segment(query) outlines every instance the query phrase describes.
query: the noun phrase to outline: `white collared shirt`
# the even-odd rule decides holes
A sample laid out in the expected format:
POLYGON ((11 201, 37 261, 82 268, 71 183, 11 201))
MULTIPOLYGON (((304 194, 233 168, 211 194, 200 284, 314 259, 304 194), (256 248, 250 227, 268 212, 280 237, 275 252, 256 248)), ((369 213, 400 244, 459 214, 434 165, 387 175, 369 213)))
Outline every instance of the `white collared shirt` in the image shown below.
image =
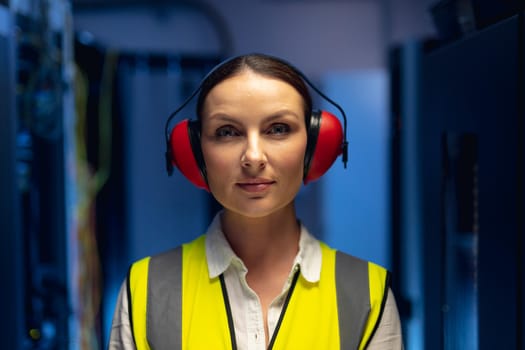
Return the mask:
MULTIPOLYGON (((265 329, 262 308, 258 296, 247 284, 246 277, 248 270, 242 261, 232 250, 221 229, 220 214, 213 219, 206 236, 206 253, 210 278, 215 278, 224 273, 224 277, 232 312, 237 343, 239 349, 254 350, 265 349, 265 329)), ((273 334, 294 275, 298 268, 304 279, 312 283, 318 282, 320 277, 322 252, 319 243, 302 225, 299 243, 299 251, 293 263, 292 268, 280 294, 269 305, 267 316, 269 335, 273 334)))
MULTIPOLYGON (((258 296, 247 284, 246 277, 248 271, 245 265, 234 252, 222 232, 219 212, 211 223, 206 234, 206 256, 209 269, 210 278, 215 278, 223 273, 233 317, 237 346, 241 350, 266 350, 265 328, 262 308, 258 296)), ((295 259, 287 280, 281 292, 271 303, 268 310, 267 319, 270 339, 274 331, 293 277, 299 267, 303 278, 312 283, 319 281, 322 261, 320 242, 311 235, 305 227, 301 225, 299 244, 299 251, 295 259)), ((379 325, 369 345, 366 350, 403 349, 401 327, 398 312, 393 293, 389 290, 383 314, 379 325)), ((135 350, 133 342, 128 313, 128 297, 125 281, 120 291, 114 316, 109 345, 109 350, 135 350)))

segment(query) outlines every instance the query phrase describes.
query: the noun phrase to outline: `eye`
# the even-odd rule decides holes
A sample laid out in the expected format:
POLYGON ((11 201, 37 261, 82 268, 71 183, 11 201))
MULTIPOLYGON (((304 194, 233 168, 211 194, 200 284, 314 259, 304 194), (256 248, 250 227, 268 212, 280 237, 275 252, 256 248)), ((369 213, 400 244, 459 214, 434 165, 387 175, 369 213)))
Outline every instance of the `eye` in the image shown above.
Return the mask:
POLYGON ((228 126, 223 126, 219 128, 215 131, 215 136, 218 138, 232 137, 239 136, 240 134, 234 127, 227 125, 228 126))
POLYGON ((286 124, 282 123, 274 123, 276 124, 272 124, 268 130, 267 134, 281 135, 286 134, 290 132, 290 126, 286 124))

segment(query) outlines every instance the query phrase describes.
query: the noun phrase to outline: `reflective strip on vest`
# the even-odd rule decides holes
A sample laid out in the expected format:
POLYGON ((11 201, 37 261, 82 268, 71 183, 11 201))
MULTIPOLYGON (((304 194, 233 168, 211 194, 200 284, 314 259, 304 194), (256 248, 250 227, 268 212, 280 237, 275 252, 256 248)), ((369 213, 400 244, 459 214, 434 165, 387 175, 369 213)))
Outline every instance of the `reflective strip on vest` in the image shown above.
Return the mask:
MULTIPOLYGON (((192 340, 198 339, 200 343, 213 341, 213 349, 231 349, 231 344, 224 303, 218 279, 209 280, 205 256, 204 235, 192 242, 163 254, 140 260, 132 265, 128 279, 128 295, 130 295, 130 320, 137 350, 166 350, 181 349, 186 346, 193 344, 192 340), (184 305, 193 312, 206 315, 195 329, 188 329, 192 316, 184 313, 184 305), (205 298, 197 300, 199 293, 204 293, 205 298)), ((388 272, 382 267, 334 250, 321 243, 323 258, 322 280, 334 280, 333 287, 325 288, 323 294, 313 294, 323 299, 322 304, 316 309, 310 304, 305 306, 311 293, 320 288, 311 288, 312 284, 300 278, 279 332, 274 349, 290 349, 290 343, 295 344, 294 331, 304 335, 310 332, 296 329, 311 326, 315 329, 321 329, 317 323, 326 323, 323 342, 339 345, 340 349, 350 350, 366 348, 380 320, 388 289, 388 272), (331 308, 331 304, 335 304, 335 327, 329 327, 330 320, 321 321, 316 313, 331 308), (288 312, 293 321, 285 322, 288 312), (334 295, 328 299, 326 295, 334 295), (300 313, 300 317, 293 318, 300 313), (310 325, 316 321, 316 325, 310 325)))
POLYGON ((389 272, 380 266, 337 251, 336 256, 336 283, 341 349, 365 349, 379 324, 386 300, 389 284, 389 272), (361 335, 356 339, 355 334, 361 335))

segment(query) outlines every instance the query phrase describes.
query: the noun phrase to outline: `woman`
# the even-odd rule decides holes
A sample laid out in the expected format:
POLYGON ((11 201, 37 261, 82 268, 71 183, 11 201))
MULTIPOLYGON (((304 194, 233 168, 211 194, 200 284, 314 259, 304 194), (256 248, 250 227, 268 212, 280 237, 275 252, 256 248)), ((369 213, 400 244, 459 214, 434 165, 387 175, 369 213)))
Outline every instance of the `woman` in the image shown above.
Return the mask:
POLYGON ((143 259, 133 265, 120 293, 111 331, 110 349, 265 349, 269 348, 280 349, 402 349, 400 322, 393 294, 388 286, 388 272, 377 265, 365 262, 334 250, 314 238, 296 217, 294 200, 305 178, 305 156, 308 152, 308 129, 312 121, 312 101, 301 73, 286 62, 266 55, 252 54, 231 59, 212 71, 201 84, 197 107, 200 148, 202 155, 201 170, 207 188, 223 207, 211 224, 206 234, 183 246, 157 257, 143 259))

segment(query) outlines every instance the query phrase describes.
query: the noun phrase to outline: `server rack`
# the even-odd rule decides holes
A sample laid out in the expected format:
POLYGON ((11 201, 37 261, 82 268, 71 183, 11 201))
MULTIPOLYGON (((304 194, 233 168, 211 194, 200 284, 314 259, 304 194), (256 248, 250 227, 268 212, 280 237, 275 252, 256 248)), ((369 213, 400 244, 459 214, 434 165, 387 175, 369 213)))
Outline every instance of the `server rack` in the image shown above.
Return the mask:
POLYGON ((3 275, 7 277, 3 309, 8 311, 0 329, 6 332, 1 345, 11 349, 69 349, 69 325, 71 313, 68 283, 70 275, 68 260, 68 210, 66 206, 66 197, 69 189, 66 184, 65 141, 67 133, 64 120, 73 117, 72 89, 67 72, 70 63, 68 5, 67 1, 50 0, 46 1, 22 1, 0 4, 0 71, 2 130, 0 135, 2 172, 1 177, 1 205, 3 241, 1 254, 3 275))
POLYGON ((393 105, 395 152, 393 172, 395 217, 394 236, 397 241, 396 272, 400 280, 396 286, 401 300, 407 300, 407 305, 401 304, 407 333, 407 346, 414 349, 491 349, 496 348, 523 349, 524 309, 524 189, 524 90, 524 16, 521 12, 508 18, 491 24, 458 40, 444 44, 432 40, 409 43, 399 48, 392 70, 398 76, 395 99, 400 103, 393 105))
POLYGON ((20 228, 19 199, 17 193, 16 160, 15 154, 16 126, 15 120, 16 110, 15 97, 13 88, 15 80, 14 69, 15 60, 14 47, 14 17, 6 1, 1 1, 0 6, 0 107, 0 161, 0 194, 0 222, 3 242, 0 246, 0 272, 4 279, 0 301, 1 309, 5 311, 6 317, 2 317, 0 324, 4 346, 10 349, 22 349, 22 331, 24 323, 23 302, 24 282, 22 277, 24 269, 22 256, 23 244, 20 234, 20 228))

